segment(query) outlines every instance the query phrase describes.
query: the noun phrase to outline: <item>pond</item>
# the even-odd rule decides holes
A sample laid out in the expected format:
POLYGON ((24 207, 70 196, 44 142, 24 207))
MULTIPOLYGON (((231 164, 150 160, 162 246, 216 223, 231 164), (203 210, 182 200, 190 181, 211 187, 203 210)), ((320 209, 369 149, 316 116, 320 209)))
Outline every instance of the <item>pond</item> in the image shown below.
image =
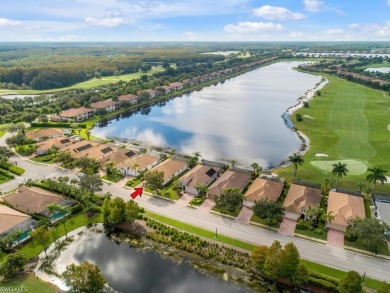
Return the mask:
POLYGON ((184 293, 212 292, 215 293, 243 293, 248 291, 230 282, 224 281, 212 276, 202 274, 193 268, 189 263, 185 262, 178 264, 174 261, 170 259, 161 257, 158 253, 151 251, 136 250, 126 243, 117 244, 109 239, 103 234, 96 234, 81 241, 73 251, 73 257, 76 262, 89 261, 94 263, 99 266, 110 287, 118 291, 125 293, 184 293))
POLYGON ((307 90, 311 89, 320 81, 321 77, 299 72, 291 69, 305 62, 280 62, 254 70, 212 86, 182 96, 123 117, 119 119, 115 119, 104 125, 93 129, 92 135, 100 137, 113 136, 147 142, 155 146, 169 146, 175 148, 178 153, 190 154, 198 150, 206 160, 236 160, 238 165, 244 165, 248 166, 253 162, 257 162, 264 167, 277 164, 300 149, 301 142, 295 133, 287 127, 282 117, 288 107, 297 104, 297 99, 305 94, 307 90))
POLYGON ((389 73, 390 71, 390 67, 380 67, 376 68, 368 68, 364 70, 367 71, 374 72, 378 71, 376 72, 389 73))

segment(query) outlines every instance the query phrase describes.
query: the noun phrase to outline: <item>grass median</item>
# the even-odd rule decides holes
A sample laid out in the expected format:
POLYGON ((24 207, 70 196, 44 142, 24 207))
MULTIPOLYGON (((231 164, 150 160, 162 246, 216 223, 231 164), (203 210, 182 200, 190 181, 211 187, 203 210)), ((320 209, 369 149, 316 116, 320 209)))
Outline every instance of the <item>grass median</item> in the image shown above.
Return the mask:
MULTIPOLYGON (((256 246, 252 244, 219 234, 217 238, 214 232, 200 228, 163 216, 147 211, 145 215, 166 224, 181 230, 206 238, 243 249, 247 250, 251 252, 256 246)), ((347 272, 305 260, 301 260, 307 267, 311 272, 319 273, 339 279, 339 280, 347 276, 347 272)), ((378 290, 382 285, 381 281, 376 280, 366 277, 364 282, 364 286, 378 290)))

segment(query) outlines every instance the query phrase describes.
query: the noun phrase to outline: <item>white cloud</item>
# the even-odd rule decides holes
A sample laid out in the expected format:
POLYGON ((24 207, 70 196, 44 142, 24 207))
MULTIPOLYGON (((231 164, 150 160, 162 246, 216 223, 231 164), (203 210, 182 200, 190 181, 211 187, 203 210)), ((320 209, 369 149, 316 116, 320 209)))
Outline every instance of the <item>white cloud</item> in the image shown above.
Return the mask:
POLYGON ((115 27, 127 24, 126 20, 120 17, 109 17, 99 18, 91 17, 87 17, 85 20, 85 22, 89 25, 94 26, 111 27, 115 27))
POLYGON ((256 16, 261 17, 265 19, 272 20, 299 20, 304 19, 306 18, 304 14, 296 12, 296 13, 293 12, 286 8, 267 5, 263 6, 253 10, 253 14, 256 16))
POLYGON ((200 34, 193 32, 186 32, 184 35, 185 40, 194 41, 198 41, 204 39, 204 37, 200 34))
POLYGON ((230 33, 253 33, 258 32, 275 31, 279 31, 284 29, 282 25, 280 24, 275 23, 271 22, 241 22, 236 25, 230 24, 224 26, 224 31, 230 33))
POLYGON ((0 18, 0 27, 19 27, 23 26, 23 23, 20 21, 7 19, 5 18, 0 18))
POLYGON ((344 33, 345 32, 341 29, 328 29, 330 30, 325 30, 323 33, 323 34, 328 35, 339 35, 344 33))
POLYGON ((352 23, 348 25, 350 27, 348 28, 356 29, 360 27, 360 25, 356 23, 352 23))
POLYGON ((388 0, 387 3, 390 7, 390 0, 388 0))
POLYGON ((322 1, 314 0, 303 0, 304 8, 305 10, 313 12, 317 12, 322 7, 324 3, 322 1))

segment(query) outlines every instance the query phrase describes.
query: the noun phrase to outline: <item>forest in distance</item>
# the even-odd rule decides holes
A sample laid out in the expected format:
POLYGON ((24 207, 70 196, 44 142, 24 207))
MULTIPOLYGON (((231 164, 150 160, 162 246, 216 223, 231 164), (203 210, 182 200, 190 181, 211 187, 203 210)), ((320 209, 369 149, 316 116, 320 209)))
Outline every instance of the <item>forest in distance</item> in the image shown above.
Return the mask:
POLYGON ((307 51, 316 52, 350 51, 366 53, 375 52, 387 53, 389 42, 372 42, 368 43, 344 42, 294 42, 243 42, 237 43, 233 42, 225 43, 214 42, 206 43, 201 42, 189 43, 172 42, 162 43, 147 42, 139 43, 0 43, 0 88, 14 90, 30 89, 43 90, 65 87, 94 78, 132 73, 141 71, 146 73, 153 65, 165 63, 175 63, 178 67, 193 66, 200 63, 210 66, 215 62, 221 62, 226 60, 225 56, 217 54, 207 54, 208 52, 233 50, 236 52, 249 54, 249 56, 267 54, 282 54, 286 52, 297 51, 303 52, 307 51))

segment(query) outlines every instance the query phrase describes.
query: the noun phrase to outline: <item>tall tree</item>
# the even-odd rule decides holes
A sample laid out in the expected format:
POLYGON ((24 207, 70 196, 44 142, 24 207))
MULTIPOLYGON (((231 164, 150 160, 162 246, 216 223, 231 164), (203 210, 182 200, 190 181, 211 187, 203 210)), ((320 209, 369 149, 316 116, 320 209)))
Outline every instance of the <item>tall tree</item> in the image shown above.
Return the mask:
POLYGON ((15 229, 15 230, 5 236, 4 235, 1 239, 0 237, 0 247, 4 252, 8 252, 11 251, 11 250, 14 245, 18 240, 22 234, 22 230, 18 229, 15 229))
POLYGON ((336 163, 338 164, 333 164, 332 174, 336 176, 337 176, 336 184, 336 188, 337 188, 340 177, 341 179, 344 176, 346 176, 348 172, 347 165, 340 162, 336 163))
POLYGON ((197 196, 196 197, 200 198, 204 198, 206 195, 208 190, 208 186, 204 184, 199 184, 197 183, 194 187, 197 192, 197 196))
POLYGON ((16 273, 18 271, 22 269, 26 263, 26 259, 20 252, 16 252, 6 256, 5 260, 0 264, 0 275, 5 277, 6 278, 12 278, 16 273))
POLYGON ((82 190, 88 191, 92 195, 96 192, 102 190, 103 182, 101 178, 97 175, 94 175, 86 174, 84 177, 80 178, 79 185, 82 190))
POLYGON ((281 203, 279 202, 272 201, 267 199, 262 199, 260 200, 255 202, 253 209, 255 215, 263 219, 272 219, 277 221, 281 221, 283 217, 284 213, 284 209, 281 203))
POLYGON ((321 218, 325 223, 326 226, 329 226, 334 219, 334 216, 333 211, 329 211, 331 212, 325 213, 321 216, 321 218))
POLYGON ((49 242, 49 237, 48 232, 44 226, 40 226, 40 227, 33 231, 31 233, 32 238, 36 241, 40 243, 43 247, 46 256, 47 258, 47 246, 49 242))
POLYGON ((288 157, 288 161, 292 164, 294 165, 294 169, 293 178, 297 177, 296 176, 296 172, 297 172, 298 165, 302 165, 304 163, 304 159, 303 159, 302 155, 296 153, 291 156, 288 157))
MULTIPOLYGON (((62 210, 61 206, 57 203, 52 203, 47 206, 48 215, 49 219, 54 216, 58 214, 62 210)), ((58 227, 59 226, 54 223, 53 225, 54 225, 56 232, 56 240, 57 244, 59 244, 58 227)))
POLYGON ((87 262, 83 262, 79 265, 73 264, 67 266, 65 271, 62 275, 66 285, 70 287, 71 292, 88 293, 98 293, 102 291, 106 283, 107 283, 102 274, 99 267, 94 264, 87 262))
POLYGON ((146 182, 145 188, 146 187, 147 187, 153 190, 161 189, 164 181, 164 172, 162 171, 160 172, 156 170, 157 171, 150 171, 146 173, 145 172, 144 178, 146 182))
POLYGON ((133 200, 129 200, 126 204, 125 214, 126 220, 127 221, 131 223, 132 223, 136 220, 138 216, 139 210, 138 204, 134 201, 133 200))
POLYGON ((217 200, 216 206, 221 209, 223 210, 227 210, 231 212, 234 212, 237 208, 241 206, 243 202, 243 196, 238 188, 226 188, 224 189, 223 189, 220 195, 217 200))
POLYGON ((137 168, 140 167, 140 164, 136 162, 134 162, 131 166, 131 167, 134 171, 135 176, 137 176, 137 168))
POLYGON ((258 163, 254 162, 251 164, 252 169, 253 167, 253 171, 255 174, 259 174, 262 169, 259 165, 258 163))
POLYGON ((13 156, 13 154, 12 150, 7 147, 1 146, 0 147, 0 165, 6 165, 8 162, 9 158, 13 156))
POLYGON ((372 167, 374 168, 369 168, 368 171, 369 173, 366 178, 368 182, 373 183, 372 190, 372 194, 374 193, 377 181, 378 183, 379 181, 382 185, 383 184, 386 182, 387 182, 387 178, 384 174, 388 172, 387 171, 379 167, 372 167))

